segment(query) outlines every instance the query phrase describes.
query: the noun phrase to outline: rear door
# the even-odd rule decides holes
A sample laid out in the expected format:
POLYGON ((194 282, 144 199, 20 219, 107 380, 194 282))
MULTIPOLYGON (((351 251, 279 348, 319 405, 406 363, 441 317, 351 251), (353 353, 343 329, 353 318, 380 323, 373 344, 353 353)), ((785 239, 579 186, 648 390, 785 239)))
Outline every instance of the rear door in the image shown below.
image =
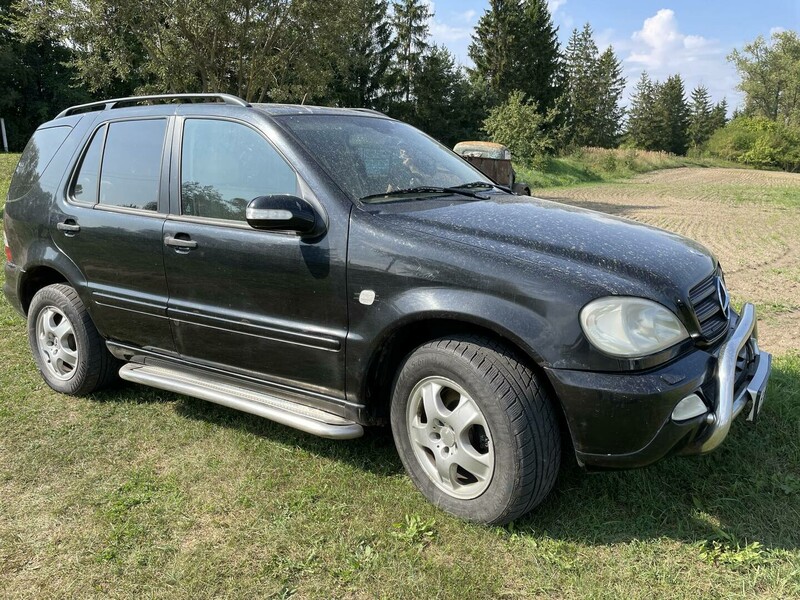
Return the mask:
POLYGON ((345 266, 347 235, 347 220, 330 221, 326 234, 319 239, 305 240, 296 235, 252 230, 245 221, 245 206, 255 197, 270 194, 312 195, 291 165, 258 128, 246 122, 229 119, 193 116, 176 118, 172 179, 173 213, 164 225, 165 263, 170 293, 169 310, 178 352, 187 359, 253 375, 258 378, 334 397, 344 396, 344 342, 347 326, 345 266))
POLYGON ((112 120, 95 128, 81 155, 55 219, 53 236, 61 250, 82 270, 91 296, 90 311, 99 331, 112 340, 141 347, 172 352, 174 345, 166 310, 168 294, 164 270, 162 231, 168 208, 168 154, 166 150, 171 124, 171 117, 112 120))

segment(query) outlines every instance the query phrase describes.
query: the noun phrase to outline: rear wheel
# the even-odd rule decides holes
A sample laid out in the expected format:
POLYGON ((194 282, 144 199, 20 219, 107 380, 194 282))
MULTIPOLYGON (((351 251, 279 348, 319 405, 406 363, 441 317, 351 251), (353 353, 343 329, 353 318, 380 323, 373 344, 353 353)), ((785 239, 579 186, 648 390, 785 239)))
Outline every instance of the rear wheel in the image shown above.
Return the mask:
POLYGON ((392 430, 401 459, 413 482, 431 502, 456 516, 483 523, 505 523, 521 516, 540 503, 552 489, 559 469, 561 448, 558 425, 552 402, 533 371, 509 349, 494 341, 474 336, 462 336, 435 340, 418 348, 406 358, 395 381, 391 411, 392 430))
POLYGON ((46 383, 56 391, 73 395, 81 395, 93 392, 114 380, 119 363, 108 351, 102 338, 97 331, 76 291, 70 286, 63 284, 54 284, 41 289, 35 295, 28 310, 28 336, 34 359, 46 383))

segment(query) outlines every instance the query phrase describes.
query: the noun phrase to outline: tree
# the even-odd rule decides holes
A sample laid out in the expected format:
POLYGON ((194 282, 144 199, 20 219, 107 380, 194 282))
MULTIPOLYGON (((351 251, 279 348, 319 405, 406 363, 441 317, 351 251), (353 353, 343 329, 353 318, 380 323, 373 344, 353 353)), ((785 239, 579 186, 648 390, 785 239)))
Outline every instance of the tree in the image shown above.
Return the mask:
POLYGON ((554 140, 549 133, 556 116, 553 108, 543 116, 534 100, 526 100, 523 92, 517 91, 510 94, 506 102, 491 109, 484 123, 484 129, 489 135, 491 140, 506 145, 511 151, 516 160, 524 164, 536 164, 554 151, 554 140))
POLYGON ((676 154, 685 154, 688 148, 689 109, 685 96, 683 81, 679 75, 670 76, 664 83, 654 82, 643 72, 631 99, 628 124, 628 136, 633 145, 642 149, 669 152, 676 154))
POLYGON ((67 105, 85 102, 91 99, 87 92, 72 85, 76 70, 67 65, 73 58, 72 51, 47 34, 34 41, 26 42, 14 24, 18 15, 10 0, 0 0, 0 116, 5 119, 9 148, 13 151, 21 150, 37 126, 41 123, 50 119, 67 105))
POLYGON ((712 118, 712 107, 708 90, 704 86, 699 85, 692 91, 690 108, 689 112, 688 133, 690 145, 695 148, 702 146, 711 136, 714 130, 714 124, 712 118))
POLYGON ((296 101, 325 97, 332 74, 333 57, 347 51, 344 32, 356 22, 353 5, 346 0, 331 0, 321 3, 310 0, 244 0, 234 3, 224 0, 141 0, 135 3, 124 0, 86 0, 80 3, 69 0, 37 0, 24 3, 18 23, 29 39, 38 39, 46 32, 57 32, 65 45, 73 49, 75 58, 71 61, 84 85, 91 90, 100 90, 118 81, 135 84, 138 91, 228 91, 251 101, 296 101))
POLYGON ((462 70, 456 66, 453 56, 447 49, 435 45, 423 56, 421 71, 415 79, 415 86, 417 93, 415 111, 408 121, 451 148, 456 142, 468 139, 474 139, 478 133, 476 125, 474 105, 470 87, 462 70))
POLYGON ((601 54, 598 67, 600 83, 598 93, 598 120, 594 145, 607 148, 615 147, 619 144, 620 132, 625 112, 621 105, 621 101, 627 81, 622 74, 622 64, 614 52, 613 48, 609 47, 601 54))
POLYGON ((714 132, 726 125, 727 121, 727 101, 724 97, 721 101, 714 105, 712 109, 710 119, 712 132, 714 132))
POLYGON ((382 110, 386 110, 390 84, 388 80, 389 70, 397 45, 392 36, 392 27, 388 17, 388 0, 353 0, 356 11, 356 23, 346 31, 348 51, 337 57, 330 94, 330 100, 341 106, 365 107, 382 110))
POLYGON ((625 83, 622 73, 621 64, 610 47, 600 55, 593 38, 591 27, 587 22, 582 31, 574 30, 565 51, 564 60, 567 137, 568 143, 577 146, 591 146, 612 147, 617 145, 620 124, 623 114, 620 102, 625 83))
POLYGON ((783 31, 772 34, 771 45, 761 35, 741 50, 734 50, 727 59, 735 65, 742 79, 739 87, 745 94, 745 114, 766 117, 772 120, 780 120, 787 124, 800 124, 800 38, 796 31, 783 31))
POLYGON ((569 142, 576 146, 586 146, 593 145, 597 121, 598 90, 599 86, 598 74, 598 49, 593 39, 591 26, 587 23, 581 31, 574 29, 568 42, 564 56, 565 90, 567 109, 566 117, 569 142))
POLYGON ((397 50, 396 59, 399 90, 402 101, 408 106, 412 103, 414 88, 414 79, 421 69, 423 56, 428 47, 429 28, 428 23, 432 15, 427 4, 422 0, 399 0, 394 5, 393 23, 397 42, 397 50))
POLYGON ((659 93, 659 83, 652 81, 646 72, 642 72, 631 99, 628 114, 628 129, 627 134, 630 141, 635 147, 647 150, 655 150, 659 149, 662 133, 660 129, 661 121, 657 119, 656 100, 659 93))
POLYGON ((659 87, 656 99, 656 109, 657 117, 662 119, 661 129, 665 135, 658 149, 680 155, 685 155, 689 144, 688 133, 689 110, 685 95, 683 80, 679 75, 672 75, 659 87))
MULTIPOLYGON (((553 24, 546 0, 522 0, 524 18, 519 43, 518 54, 519 66, 516 75, 518 83, 515 87, 523 92, 527 98, 535 102, 541 115, 546 115, 554 108, 563 91, 559 75, 561 70, 560 49, 558 38, 558 28, 553 24)), ((556 119, 550 124, 555 127, 556 119)))
MULTIPOLYGON (((485 89, 487 99, 491 106, 504 102, 512 92, 518 90, 535 103, 540 114, 544 115, 554 108, 562 93, 560 74, 560 50, 557 33, 545 0, 490 0, 489 8, 480 19, 469 48, 469 54, 475 65, 471 72, 473 82, 477 87, 485 89)), ((549 124, 555 128, 556 120, 549 124)))
POLYGON ((520 57, 520 40, 522 33, 524 14, 519 0, 490 0, 489 8, 484 12, 475 29, 468 51, 474 66, 470 71, 473 82, 480 87, 484 87, 495 102, 503 102, 518 86, 518 73, 520 57))

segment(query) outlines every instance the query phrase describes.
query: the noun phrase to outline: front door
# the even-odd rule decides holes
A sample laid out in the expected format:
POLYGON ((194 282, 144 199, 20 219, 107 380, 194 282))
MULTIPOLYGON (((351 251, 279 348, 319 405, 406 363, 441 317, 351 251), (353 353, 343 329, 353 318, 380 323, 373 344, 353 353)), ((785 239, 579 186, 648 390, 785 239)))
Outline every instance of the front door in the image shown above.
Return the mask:
POLYGON ((308 242, 295 235, 252 230, 245 222, 245 206, 255 197, 271 194, 302 195, 299 176, 259 131, 245 123, 231 120, 193 117, 176 122, 176 149, 180 147, 179 170, 173 170, 173 193, 180 195, 180 214, 169 216, 164 228, 165 264, 170 295, 168 310, 178 351, 185 358, 230 371, 238 371, 277 384, 341 398, 344 391, 344 341, 347 327, 345 273, 346 227, 333 227, 320 239, 308 242))

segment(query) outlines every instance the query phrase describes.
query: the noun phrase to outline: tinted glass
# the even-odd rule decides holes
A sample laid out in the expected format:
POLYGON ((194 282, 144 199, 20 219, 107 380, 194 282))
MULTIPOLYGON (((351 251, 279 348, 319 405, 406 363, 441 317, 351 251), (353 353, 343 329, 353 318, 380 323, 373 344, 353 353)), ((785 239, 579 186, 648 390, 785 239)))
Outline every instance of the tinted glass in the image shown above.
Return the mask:
POLYGON ((488 181, 486 177, 449 150, 411 126, 392 120, 363 116, 321 115, 299 115, 278 118, 282 124, 288 127, 342 189, 355 199, 396 190, 424 186, 451 187, 479 181, 488 181))
POLYGON ((272 194, 298 194, 297 175, 272 146, 256 131, 242 124, 219 120, 187 119, 184 125, 181 170, 181 214, 232 220, 244 220, 246 206, 255 197, 272 194))
POLYGON ((166 119, 129 121, 110 123, 102 162, 99 204, 156 211, 158 207, 158 197, 163 145, 166 126, 166 119))
POLYGON ((37 130, 26 146, 15 170, 9 192, 9 198, 13 200, 21 197, 29 192, 39 179, 54 156, 70 132, 72 128, 65 126, 37 130))
POLYGON ((74 199, 81 202, 93 203, 97 203, 98 186, 100 170, 100 161, 105 131, 105 126, 102 126, 94 135, 84 156, 75 181, 72 193, 74 199))

